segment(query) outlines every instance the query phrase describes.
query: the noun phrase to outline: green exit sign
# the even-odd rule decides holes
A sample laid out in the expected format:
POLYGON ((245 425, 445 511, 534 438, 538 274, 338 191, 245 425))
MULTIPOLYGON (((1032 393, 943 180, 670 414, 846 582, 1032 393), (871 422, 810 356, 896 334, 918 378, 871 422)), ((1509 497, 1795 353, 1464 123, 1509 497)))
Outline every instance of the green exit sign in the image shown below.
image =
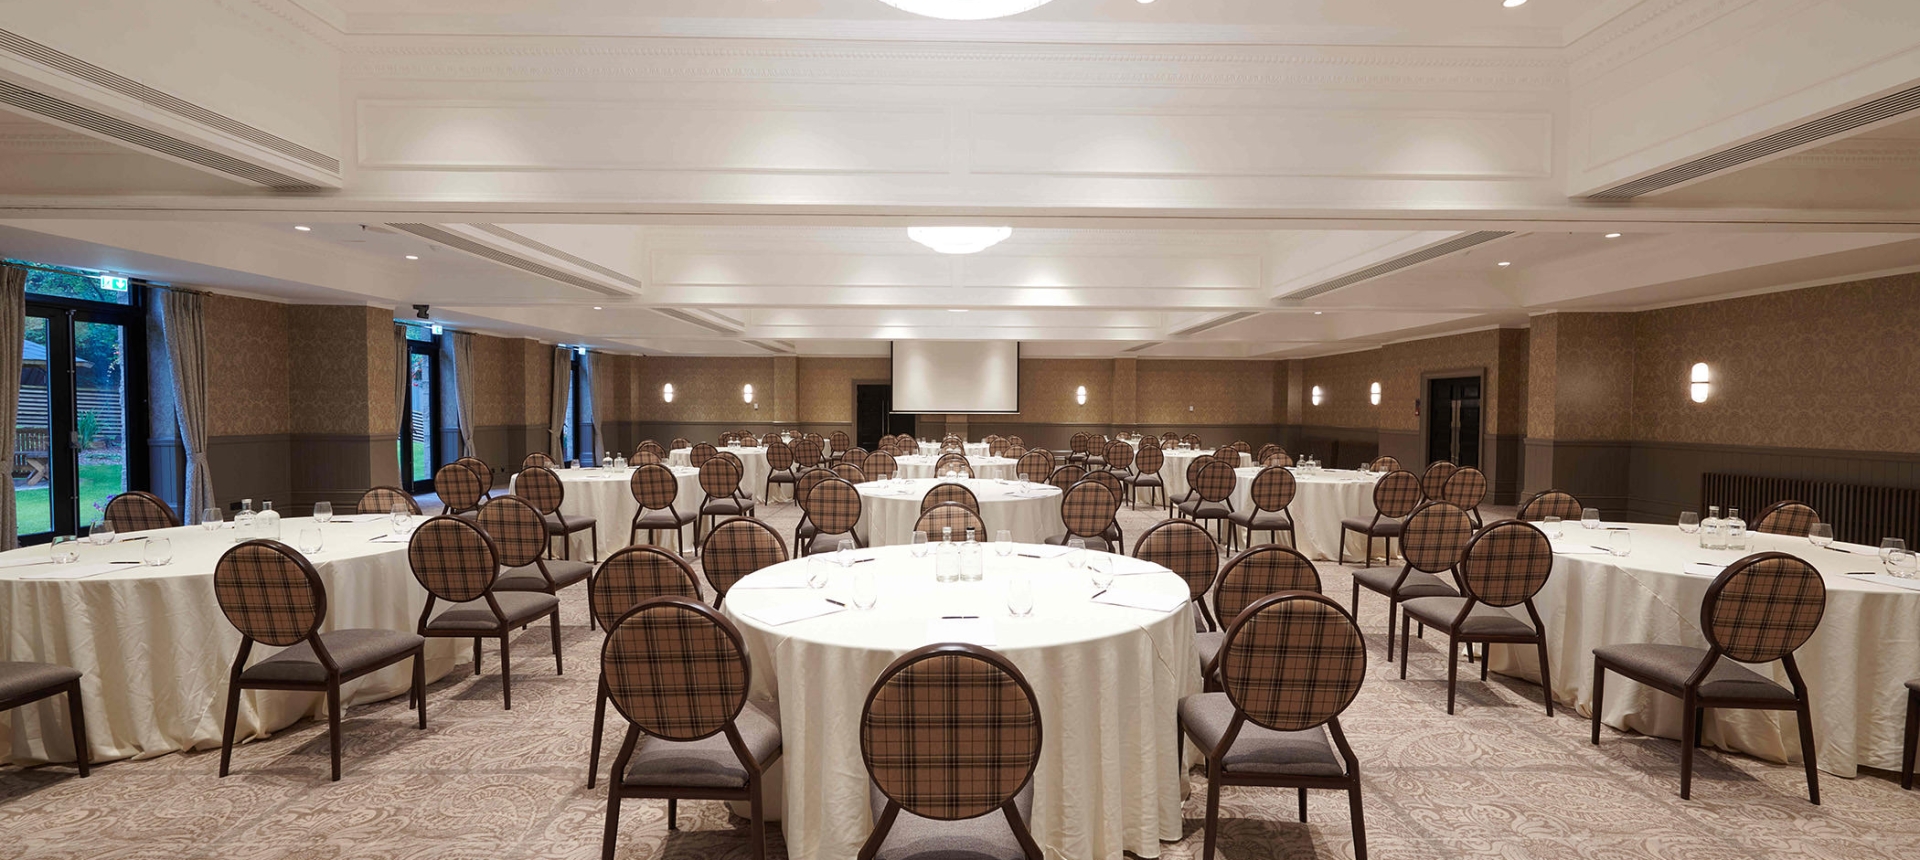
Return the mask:
POLYGON ((109 276, 104 275, 99 277, 100 285, 101 289, 114 292, 127 292, 129 289, 129 279, 125 277, 109 276))

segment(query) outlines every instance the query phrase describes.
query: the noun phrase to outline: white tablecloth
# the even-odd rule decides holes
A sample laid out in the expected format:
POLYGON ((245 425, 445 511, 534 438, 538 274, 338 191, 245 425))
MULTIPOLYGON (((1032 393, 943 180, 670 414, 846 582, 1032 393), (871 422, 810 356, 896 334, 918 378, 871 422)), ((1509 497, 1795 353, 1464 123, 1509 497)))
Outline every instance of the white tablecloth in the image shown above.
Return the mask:
MULTIPOLYGON (((989 445, 984 442, 963 442, 964 453, 971 457, 984 457, 989 456, 989 445)), ((919 442, 919 450, 922 455, 931 455, 936 456, 944 451, 941 444, 933 442, 919 442)))
MULTIPOLYGON (((580 531, 571 536, 571 558, 578 560, 603 560, 628 544, 630 526, 639 509, 631 490, 631 479, 634 469, 594 469, 556 469, 566 491, 560 511, 570 517, 593 517, 598 523, 598 547, 591 546, 592 531, 580 531)), ((684 465, 668 466, 676 476, 678 489, 673 508, 690 522, 683 530, 681 546, 690 552, 695 542, 691 522, 705 496, 699 482, 697 469, 684 465)), ((675 546, 671 536, 662 530, 653 542, 669 547, 675 546)), ((637 543, 649 543, 647 532, 634 536, 637 543)), ((509 493, 516 486, 510 478, 509 493)))
MULTIPOLYGON (((1795 656, 1809 690, 1820 769, 1844 777, 1853 777, 1860 766, 1898 770, 1905 699, 1904 682, 1920 676, 1920 592, 1862 581, 1844 574, 1857 571, 1885 572, 1872 548, 1849 546, 1854 554, 1813 547, 1803 538, 1756 534, 1749 552, 1700 550, 1697 535, 1684 535, 1674 526, 1632 525, 1632 554, 1623 558, 1602 554, 1556 554, 1553 573, 1535 602, 1546 624, 1556 700, 1574 703, 1583 714, 1592 714, 1593 648, 1609 644, 1652 643, 1706 647, 1699 611, 1712 577, 1682 573, 1686 562, 1730 563, 1751 552, 1786 551, 1815 565, 1827 583, 1827 607, 1820 627, 1795 656)), ((1704 742, 1780 762, 1801 760, 1796 718, 1789 712, 1709 710, 1705 725, 1704 742)), ((1666 738, 1680 737, 1681 701, 1608 673, 1603 719, 1608 725, 1666 738)), ((1538 681, 1537 656, 1532 648, 1494 646, 1492 669, 1538 681)), ((1570 542, 1607 545, 1606 533, 1568 524, 1562 528, 1570 542)), ((1755 669, 1786 684, 1786 676, 1778 662, 1755 669)))
MULTIPOLYGON (((219 747, 229 672, 242 638, 217 605, 211 575, 219 557, 234 545, 230 526, 210 532, 195 526, 142 533, 172 541, 173 563, 163 567, 127 565, 125 569, 77 580, 37 580, 21 578, 51 571, 52 566, 0 567, 0 659, 57 663, 81 670, 89 742, 94 761, 150 757, 181 750, 219 747)), ((405 543, 369 542, 392 529, 389 520, 359 523, 334 522, 324 527, 327 548, 309 558, 326 587, 330 609, 321 629, 376 628, 414 631, 427 595, 409 572, 405 543)), ((0 714, 10 731, 0 733, 0 755, 19 762, 74 759, 63 696, 0 714)), ((235 737, 245 741, 326 712, 324 694, 250 690, 242 696, 235 737)), ((411 660, 343 685, 343 703, 350 705, 404 695, 411 683, 411 660)), ((126 541, 105 546, 82 545, 78 564, 143 559, 145 541, 126 541)), ((427 643, 427 678, 436 681, 452 668, 461 640, 437 639, 427 643)), ((48 548, 40 545, 0 554, 0 562, 47 559, 48 548)), ((309 518, 282 520, 282 540, 293 545, 309 518)), ((280 649, 256 645, 252 657, 257 662, 280 649)))
MULTIPOLYGON (((741 487, 751 493, 757 499, 767 499, 771 501, 791 500, 792 484, 774 485, 771 489, 771 497, 765 494, 769 492, 767 482, 770 469, 765 448, 758 447, 744 448, 729 446, 716 450, 734 453, 741 460, 743 472, 741 487)), ((690 466, 690 448, 670 452, 666 462, 672 466, 690 466)))
MULTIPOLYGON (((1372 497, 1379 475, 1345 470, 1326 470, 1311 473, 1290 468, 1295 480, 1296 494, 1288 510, 1294 523, 1297 548, 1311 560, 1334 560, 1338 557, 1343 518, 1358 517, 1371 518, 1376 511, 1372 497)), ((1235 512, 1252 509, 1251 486, 1254 479, 1265 467, 1244 466, 1236 469, 1237 483, 1231 499, 1235 512)), ((1346 557, 1354 562, 1365 558, 1366 540, 1362 534, 1347 534, 1346 557)), ((1270 536, 1262 531, 1259 538, 1266 541, 1270 536)))
MULTIPOLYGON (((1017 461, 1009 458, 985 456, 968 456, 967 460, 977 478, 1012 480, 1017 477, 1016 471, 1017 461)), ((934 477, 934 467, 939 459, 939 455, 908 455, 895 458, 899 468, 898 477, 927 478, 934 477)))
MULTIPOLYGON (((770 783, 769 815, 780 816, 789 856, 802 860, 853 858, 871 829, 867 775, 859 752, 859 719, 870 685, 895 658, 928 642, 928 622, 944 615, 977 615, 994 621, 992 646, 1019 668, 1039 697, 1044 739, 1034 781, 1032 834, 1048 858, 1158 857, 1162 842, 1181 838, 1183 777, 1177 766, 1175 711, 1179 698, 1201 689, 1189 604, 1167 613, 1090 603, 1091 584, 1060 561, 986 555, 983 583, 935 584, 931 556, 914 560, 902 546, 873 551, 880 560, 855 566, 875 573, 880 596, 873 610, 851 610, 772 628, 754 620, 754 612, 794 601, 825 596, 851 604, 851 574, 835 569, 825 591, 752 589, 755 573, 731 590, 723 610, 740 626, 749 648, 755 700, 778 702, 785 750, 770 783), (1036 607, 1028 619, 1009 618, 1005 602, 1005 577, 1015 568, 1031 573, 1036 607)), ((1118 577, 1114 587, 1170 595, 1185 594, 1186 584, 1169 572, 1118 577)), ((768 571, 806 564, 798 559, 768 571)))
MULTIPOLYGON (((1188 492, 1187 470, 1192 461, 1202 455, 1214 453, 1214 449, 1185 450, 1177 449, 1163 449, 1164 462, 1160 474, 1165 486, 1169 498, 1177 498, 1188 492)), ((1239 467, 1245 467, 1253 465, 1251 454, 1239 454, 1239 467)))
MULTIPOLYGON (((1061 490, 1050 485, 976 478, 959 480, 975 495, 980 504, 980 514, 987 533, 980 539, 991 540, 996 532, 1003 529, 1011 531, 1013 541, 1025 543, 1037 543, 1065 532, 1060 510, 1061 490)), ((921 501, 938 481, 931 479, 897 479, 889 481, 870 482, 856 487, 862 498, 862 514, 855 531, 868 546, 890 546, 910 543, 912 533, 919 518, 921 501)))

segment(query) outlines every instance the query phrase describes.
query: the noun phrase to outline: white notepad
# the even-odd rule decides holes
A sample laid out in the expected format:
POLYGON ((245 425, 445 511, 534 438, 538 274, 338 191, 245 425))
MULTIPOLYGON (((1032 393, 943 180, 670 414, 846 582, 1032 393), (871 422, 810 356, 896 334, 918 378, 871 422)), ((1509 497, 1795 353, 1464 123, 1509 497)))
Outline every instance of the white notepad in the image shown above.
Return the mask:
POLYGON ((804 566, 795 569, 781 570, 761 570, 741 580, 733 586, 731 590, 746 590, 765 589, 769 590, 803 588, 808 587, 808 575, 804 566))
POLYGON ((1136 591, 1121 589, 1109 589, 1092 600, 1094 602, 1161 612, 1170 612, 1176 610, 1189 599, 1186 595, 1136 591))
POLYGON ((823 598, 809 598, 743 613, 764 624, 771 626, 777 626, 844 611, 846 607, 823 598))
POLYGON ((1883 574, 1870 574, 1848 577, 1851 579, 1867 581, 1880 585, 1916 591, 1920 591, 1920 579, 1902 579, 1883 574))
POLYGON ((1718 576, 1724 571, 1725 566, 1712 563, 1700 562, 1690 562, 1684 566, 1682 572, 1689 575, 1713 578, 1718 576))
POLYGON ((1146 560, 1125 556, 1115 556, 1113 562, 1113 572, 1115 576, 1121 576, 1147 574, 1163 572, 1164 568, 1160 565, 1146 560))
POLYGON ((1569 555, 1576 554, 1609 554, 1608 550, 1593 545, 1581 543, 1569 539, 1565 540, 1550 540, 1552 551, 1557 554, 1569 555))
POLYGON ((987 617, 967 617, 963 618, 942 618, 930 620, 927 626, 927 642, 932 643, 961 642, 988 647, 997 646, 994 619, 987 617))
POLYGON ((1052 545, 1029 545, 1016 549, 1016 554, 1025 557, 1032 557, 1044 559, 1048 559, 1061 557, 1072 551, 1072 547, 1052 545))
POLYGON ((25 580, 75 580, 123 570, 136 567, 138 563, 117 564, 113 563, 51 565, 35 570, 31 573, 21 574, 19 578, 25 580))

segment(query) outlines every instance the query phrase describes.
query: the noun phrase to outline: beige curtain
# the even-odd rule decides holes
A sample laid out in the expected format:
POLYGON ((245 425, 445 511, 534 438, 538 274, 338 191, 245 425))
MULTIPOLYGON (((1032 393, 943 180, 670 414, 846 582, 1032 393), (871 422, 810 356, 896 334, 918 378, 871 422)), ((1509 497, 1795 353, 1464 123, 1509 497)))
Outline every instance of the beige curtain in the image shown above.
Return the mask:
POLYGON ((14 427, 17 420, 25 329, 24 296, 25 270, 9 266, 0 268, 0 345, 6 345, 0 351, 0 427, 8 428, 8 432, 0 435, 0 462, 9 465, 9 479, 0 483, 0 550, 11 549, 17 545, 17 527, 15 497, 11 475, 15 441, 14 427))
POLYGON ((218 505, 208 456, 207 401, 207 374, 202 299, 199 293, 168 289, 156 290, 172 380, 177 424, 186 456, 186 472, 182 519, 189 524, 199 522, 202 510, 218 505))
POLYGON ((557 461, 564 462, 569 458, 563 448, 563 437, 567 408, 570 395, 573 351, 565 347, 557 347, 554 354, 552 372, 548 454, 557 461))
POLYGON ((453 332, 448 335, 451 342, 457 403, 456 410, 457 422, 461 440, 462 457, 477 457, 472 416, 476 382, 472 368, 474 335, 470 332, 453 332))
POLYGON ((411 477, 402 442, 411 431, 406 421, 410 377, 409 372, 410 361, 406 325, 395 323, 394 330, 396 374, 395 378, 396 414, 400 423, 396 437, 396 454, 401 486, 406 487, 411 477))
POLYGON ((625 449, 614 443, 610 430, 613 425, 616 399, 613 395, 615 376, 614 370, 617 365, 608 361, 607 355, 596 355, 594 361, 591 391, 593 399, 593 417, 597 443, 601 449, 612 452, 619 452, 625 449))

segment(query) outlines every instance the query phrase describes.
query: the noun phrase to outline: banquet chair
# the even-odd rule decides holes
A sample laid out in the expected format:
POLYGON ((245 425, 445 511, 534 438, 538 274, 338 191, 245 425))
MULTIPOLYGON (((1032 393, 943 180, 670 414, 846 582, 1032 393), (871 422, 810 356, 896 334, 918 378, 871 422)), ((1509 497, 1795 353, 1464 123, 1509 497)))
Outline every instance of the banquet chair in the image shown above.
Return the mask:
MULTIPOLYGON (((1348 795, 1356 859, 1367 860, 1359 765, 1337 719, 1356 699, 1365 677, 1365 642, 1353 618, 1323 595, 1291 591, 1260 598, 1231 622, 1219 660, 1222 691, 1184 697, 1177 708, 1178 740, 1191 739, 1207 758, 1207 801, 1202 860, 1213 860, 1217 838, 1220 792, 1227 785, 1297 788, 1300 796, 1300 819, 1305 822, 1307 789, 1344 790, 1348 795)), ((1185 743, 1175 743, 1183 759, 1185 743)))
POLYGON ((243 637, 231 669, 223 729, 219 776, 228 776, 241 695, 245 689, 278 690, 324 693, 326 697, 333 782, 341 778, 341 687, 344 683, 411 658, 413 662, 409 707, 418 710, 418 728, 426 729, 424 637, 407 632, 375 628, 320 631, 328 612, 328 594, 319 576, 307 559, 285 544, 270 540, 250 540, 228 549, 216 563, 213 574, 214 595, 224 615, 243 637), (283 649, 249 667, 249 659, 255 642, 283 649))
MULTIPOLYGON (((1233 450, 1240 454, 1244 454, 1251 455, 1252 451, 1250 444, 1242 440, 1238 440, 1229 445, 1233 450)), ((1238 457, 1229 460, 1237 466, 1238 457)))
POLYGON ((861 447, 856 446, 846 451, 836 459, 840 463, 859 467, 864 473, 865 465, 869 453, 861 447))
POLYGON ((515 481, 515 495, 527 500, 544 517, 550 537, 560 537, 562 546, 562 558, 571 559, 571 535, 583 531, 590 531, 590 558, 597 559, 597 519, 578 515, 569 517, 560 511, 565 497, 565 489, 556 472, 550 468, 537 466, 524 469, 515 481))
POLYGON ((689 450, 688 458, 690 467, 700 468, 719 454, 718 449, 710 443, 702 441, 693 445, 689 450))
MULTIPOLYGON (((588 582, 589 613, 608 634, 622 617, 642 602, 655 597, 671 596, 697 601, 701 599, 700 590, 692 568, 682 559, 655 546, 629 546, 613 553, 588 582)), ((589 789, 596 786, 608 695, 605 675, 603 671, 598 677, 592 738, 590 752, 589 789)))
POLYGON ((1088 446, 1089 434, 1082 432, 1077 432, 1070 438, 1069 452, 1066 459, 1068 464, 1084 464, 1088 458, 1088 446))
POLYGON ((796 476, 796 499, 800 497, 797 491, 798 475, 822 465, 823 455, 823 441, 817 438, 805 437, 792 444, 794 462, 792 468, 796 476))
POLYGON ((1070 488, 1085 477, 1086 471, 1084 467, 1073 463, 1062 464, 1048 475, 1046 482, 1064 490, 1070 488))
POLYGON ((1199 472, 1215 459, 1211 454, 1201 454, 1191 459, 1186 466, 1186 478, 1189 490, 1178 497, 1169 497, 1168 501, 1169 507, 1168 513, 1170 517, 1183 513, 1182 506, 1198 498, 1198 489, 1197 484, 1199 472))
POLYGON ((1911 790, 1913 786, 1916 760, 1916 751, 1920 746, 1920 679, 1906 681, 1907 696, 1906 719, 1904 734, 1901 773, 1902 790, 1911 790))
POLYGON ((1484 501, 1488 487, 1487 477, 1479 469, 1469 467, 1459 469, 1442 484, 1440 499, 1461 508, 1467 512, 1475 530, 1484 526, 1477 508, 1484 501))
POLYGON ((1519 507, 1517 518, 1523 521, 1536 522, 1548 516, 1554 516, 1568 522, 1577 522, 1582 515, 1583 510, 1582 503, 1573 495, 1565 491, 1554 489, 1538 492, 1519 507))
POLYGON ((1188 433, 1181 437, 1180 441, 1192 446, 1193 449, 1198 449, 1202 443, 1201 437, 1196 434, 1188 433))
POLYGON ((636 466, 651 464, 663 464, 666 458, 652 449, 640 449, 635 451, 629 461, 630 465, 636 466))
POLYGON ((831 472, 836 477, 856 485, 866 483, 868 479, 862 468, 847 462, 842 462, 832 467, 831 472))
POLYGON ((1116 516, 1114 522, 1102 536, 1112 547, 1110 551, 1120 554, 1125 554, 1124 545, 1124 534, 1117 518, 1118 501, 1126 496, 1123 482, 1120 477, 1109 470, 1095 470, 1088 472, 1081 482, 1097 483, 1107 488, 1116 500, 1116 516))
MULTIPOLYGON (((1221 618, 1237 618, 1251 604, 1268 595, 1287 592, 1322 592, 1321 580, 1312 562, 1293 548, 1272 544, 1250 548, 1230 558, 1220 570, 1211 589, 1212 603, 1221 618)), ((1202 676, 1208 691, 1217 691, 1218 657, 1226 639, 1225 630, 1195 633, 1195 645, 1199 653, 1202 676)))
POLYGON ((1012 443, 1005 438, 996 435, 989 438, 988 443, 988 452, 990 456, 999 457, 1004 456, 1007 451, 1012 447, 1012 443))
POLYGON ((1458 590, 1439 578, 1437 574, 1455 569, 1472 534, 1471 522, 1463 510, 1446 502, 1430 502, 1416 509, 1403 523, 1401 546, 1405 564, 1397 571, 1390 567, 1354 572, 1352 605, 1356 615, 1361 588, 1389 597, 1386 655, 1390 661, 1393 653, 1396 614, 1401 602, 1420 597, 1459 597, 1458 590))
POLYGON ((412 515, 422 515, 422 510, 412 495, 399 488, 390 486, 376 486, 364 492, 356 504, 356 513, 386 515, 391 513, 394 504, 404 504, 412 515))
MULTIPOLYGON (((492 540, 502 569, 493 586, 494 592, 536 592, 558 595, 561 589, 586 581, 593 573, 593 566, 585 562, 543 558, 547 535, 544 519, 533 505, 518 497, 504 496, 490 501, 479 510, 476 521, 492 540)), ((597 622, 589 615, 590 627, 597 622)))
POLYGON ((1102 470, 1107 468, 1106 450, 1109 443, 1106 437, 1102 434, 1089 434, 1086 441, 1087 449, 1087 454, 1082 464, 1090 470, 1102 470))
POLYGON ((760 437, 760 443, 761 447, 769 447, 772 443, 782 441, 778 433, 769 432, 760 437))
POLYGON ((1046 538, 1045 543, 1052 545, 1065 545, 1072 537, 1082 538, 1088 549, 1107 552, 1118 552, 1118 546, 1111 536, 1118 507, 1118 498, 1110 489, 1095 482, 1081 481, 1068 488, 1061 502, 1061 518, 1066 530, 1063 534, 1046 538))
POLYGON ((949 453, 940 456, 934 466, 934 475, 938 477, 946 475, 949 470, 957 472, 963 476, 969 478, 976 477, 969 460, 965 455, 949 453))
POLYGON ((737 628, 712 608, 686 597, 662 596, 642 601, 618 621, 602 647, 602 673, 611 702, 629 725, 611 773, 602 854, 603 860, 615 858, 620 806, 625 798, 666 798, 669 830, 677 830, 677 802, 682 799, 720 800, 747 803, 752 857, 763 860, 766 855, 766 825, 763 795, 766 769, 782 755, 782 741, 778 711, 748 701, 750 669, 745 645, 737 628))
MULTIPOLYGON (((1456 571, 1462 597, 1432 596, 1404 600, 1401 630, 1401 680, 1405 680, 1409 649, 1405 645, 1412 621, 1448 635, 1448 715, 1454 714, 1459 643, 1474 644, 1532 644, 1537 648, 1541 671, 1542 692, 1548 718, 1553 716, 1553 692, 1545 629, 1532 599, 1547 583, 1553 564, 1552 547, 1545 534, 1531 524, 1509 520, 1488 525, 1468 542, 1456 571), (1505 610, 1524 605, 1532 624, 1526 623, 1505 610)), ((1486 681, 1490 660, 1481 660, 1481 681, 1486 681)))
POLYGON ((1376 472, 1391 472, 1400 470, 1401 466, 1400 462, 1397 458, 1390 456, 1381 456, 1376 458, 1369 464, 1371 469, 1376 472))
POLYGON ((1708 587, 1701 606, 1699 627, 1710 647, 1656 644, 1623 644, 1595 648, 1591 742, 1599 744, 1606 670, 1682 700, 1680 798, 1690 799, 1694 750, 1701 742, 1706 709, 1790 710, 1796 713, 1810 803, 1819 805, 1818 771, 1808 691, 1792 654, 1816 632, 1825 610, 1826 590, 1820 573, 1805 561, 1785 553, 1761 551, 1729 564, 1708 587), (1746 666, 1781 662, 1791 686, 1784 686, 1746 666))
POLYGON ((894 455, 882 450, 868 455, 862 468, 870 480, 888 480, 894 478, 898 473, 898 465, 894 455))
POLYGON ((1029 831, 1035 773, 1044 737, 1037 695, 1017 667, 998 653, 970 643, 934 643, 906 653, 884 669, 868 694, 860 721, 860 754, 870 776, 870 802, 874 827, 858 854, 858 860, 1041 859, 1044 855, 1029 831))
POLYGON ((1196 606, 1196 630, 1214 630, 1219 627, 1206 602, 1207 593, 1215 582, 1220 565, 1219 549, 1211 534, 1196 523, 1186 520, 1163 520, 1150 527, 1136 539, 1133 557, 1164 566, 1181 577, 1189 586, 1191 600, 1196 606))
POLYGON ((716 456, 708 459, 699 469, 699 482, 706 495, 696 513, 695 542, 697 551, 703 544, 702 521, 710 527, 721 518, 737 516, 751 516, 756 508, 755 500, 749 495, 742 492, 740 485, 743 477, 743 469, 738 461, 729 457, 716 456))
POLYGON ((1442 501, 1445 484, 1459 468, 1456 464, 1442 460, 1431 463, 1421 478, 1421 489, 1424 501, 1442 501))
POLYGON ((1396 470, 1377 480, 1372 493, 1375 513, 1371 518, 1346 518, 1342 520, 1341 542, 1336 563, 1343 564, 1347 532, 1359 532, 1367 537, 1367 548, 1363 556, 1363 567, 1371 567, 1371 549, 1373 540, 1377 538, 1384 540, 1383 560, 1390 562, 1393 557, 1393 540, 1402 537, 1403 521, 1420 503, 1419 478, 1407 470, 1396 470))
POLYGON ((815 552, 834 550, 841 539, 852 538, 858 547, 866 545, 855 532, 862 508, 862 499, 852 483, 836 477, 821 481, 812 489, 807 511, 816 532, 805 544, 801 555, 809 555, 815 552))
POLYGON ((663 460, 667 457, 667 451, 654 440, 648 439, 641 442, 635 449, 635 458, 637 459, 640 452, 644 451, 651 452, 663 460))
POLYGON ((75 764, 81 778, 90 776, 91 756, 87 736, 81 680, 84 675, 81 671, 55 664, 13 661, 0 661, 0 714, 58 695, 65 694, 72 743, 75 753, 75 764))
POLYGON ((702 568, 715 593, 714 606, 719 607, 734 585, 749 574, 790 559, 786 545, 774 530, 764 522, 750 517, 736 517, 720 523, 708 536, 702 555, 702 568))
POLYGON ((1787 500, 1771 504, 1756 518, 1754 530, 1761 533, 1806 537, 1812 526, 1821 522, 1819 515, 1813 508, 1799 501, 1787 500))
POLYGON ((951 483, 941 483, 935 485, 922 499, 920 510, 923 514, 937 505, 948 502, 956 502, 966 507, 977 515, 980 513, 980 505, 974 493, 963 484, 951 483))
POLYGON ((469 467, 457 462, 446 464, 436 471, 434 479, 434 490, 443 503, 443 513, 448 515, 472 517, 486 497, 483 479, 469 467))
POLYGON ((534 467, 554 468, 558 465, 554 459, 545 453, 536 451, 528 454, 523 460, 521 466, 522 470, 534 467))
POLYGON ((1013 447, 1026 447, 1023 438, 1018 435, 1012 435, 1008 437, 1009 441, 1013 447))
POLYGON ((408 546, 408 559, 413 575, 429 595, 418 622, 417 633, 424 638, 473 639, 475 676, 481 673, 481 639, 497 638, 500 644, 503 708, 511 710, 510 633, 543 617, 549 618, 557 674, 563 674, 559 605, 555 595, 529 591, 495 592, 500 556, 491 537, 475 522, 445 515, 432 518, 415 530, 408 546), (438 601, 455 604, 436 616, 433 611, 438 601))
POLYGON ((676 538, 676 551, 684 555, 684 527, 693 523, 697 517, 686 517, 675 508, 679 491, 678 478, 669 467, 659 463, 648 463, 636 468, 629 481, 630 492, 638 507, 630 524, 629 545, 637 544, 639 531, 647 531, 649 543, 658 544, 657 533, 661 530, 670 530, 676 538))
POLYGON ((1011 446, 1004 451, 1002 456, 1017 461, 1025 456, 1029 453, 1028 449, 1018 446, 1011 446))
POLYGON ((168 505, 154 494, 142 491, 128 491, 112 497, 104 506, 102 517, 119 534, 177 527, 182 523, 168 505))
POLYGON ((1180 443, 1181 439, 1179 434, 1171 431, 1167 431, 1160 435, 1159 439, 1161 447, 1166 448, 1176 447, 1180 443))
POLYGON ((1259 459, 1255 465, 1266 467, 1290 467, 1295 463, 1290 455, 1283 449, 1276 449, 1275 451, 1259 459))
POLYGON ((1107 444, 1102 460, 1105 469, 1120 475, 1130 474, 1136 454, 1134 448, 1123 441, 1116 440, 1107 444))
POLYGON ((985 533, 984 525, 977 512, 958 501, 948 501, 924 508, 913 529, 928 535, 930 541, 940 541, 945 534, 950 534, 954 541, 962 541, 970 528, 973 532, 976 540, 984 543, 990 538, 985 533), (948 533, 942 531, 949 528, 953 531, 948 533))
POLYGON ((1230 518, 1233 512, 1231 497, 1237 486, 1237 474, 1234 467, 1223 459, 1210 459, 1194 477, 1189 500, 1178 507, 1187 518, 1200 522, 1210 521, 1218 524, 1223 532, 1231 529, 1230 518))
POLYGON ((1031 483, 1046 483, 1052 469, 1051 458, 1046 451, 1037 449, 1023 453, 1016 463, 1016 471, 1021 479, 1031 483))
POLYGON ((1239 529, 1245 529, 1251 547, 1254 532, 1268 532, 1276 544, 1279 531, 1288 532, 1290 545, 1297 546, 1297 539, 1289 510, 1297 491, 1297 484, 1291 472, 1279 466, 1264 467, 1254 478, 1249 489, 1250 505, 1247 509, 1231 512, 1227 518, 1230 525, 1229 553, 1237 548, 1239 529))
POLYGON ((766 443, 766 454, 769 470, 761 497, 771 500, 771 486, 776 483, 790 485, 797 483, 798 474, 795 468, 796 460, 793 448, 776 438, 766 443))
POLYGON ((796 503, 802 510, 800 519, 796 525, 793 546, 796 554, 804 555, 803 543, 818 534, 818 530, 813 524, 809 514, 811 490, 821 482, 834 477, 831 470, 815 467, 802 472, 796 483, 795 494, 796 503))
POLYGON ((844 431, 837 430, 832 432, 828 438, 831 446, 831 456, 836 463, 851 446, 851 437, 844 431))
POLYGON ((1272 454, 1285 450, 1273 443, 1267 443, 1262 445, 1255 455, 1255 460, 1256 464, 1263 464, 1272 454))
POLYGON ((1132 472, 1121 477, 1122 481, 1129 489, 1129 504, 1137 510, 1139 489, 1157 490, 1163 501, 1166 495, 1164 482, 1159 473, 1164 464, 1164 454, 1158 446, 1146 444, 1144 440, 1141 448, 1134 456, 1132 472))
POLYGON ((688 439, 677 437, 670 441, 669 446, 669 451, 687 449, 691 448, 691 443, 688 439))
POLYGON ((458 458, 454 462, 469 468, 481 480, 481 493, 483 497, 490 493, 493 485, 493 475, 492 468, 484 461, 476 457, 467 456, 458 458))

